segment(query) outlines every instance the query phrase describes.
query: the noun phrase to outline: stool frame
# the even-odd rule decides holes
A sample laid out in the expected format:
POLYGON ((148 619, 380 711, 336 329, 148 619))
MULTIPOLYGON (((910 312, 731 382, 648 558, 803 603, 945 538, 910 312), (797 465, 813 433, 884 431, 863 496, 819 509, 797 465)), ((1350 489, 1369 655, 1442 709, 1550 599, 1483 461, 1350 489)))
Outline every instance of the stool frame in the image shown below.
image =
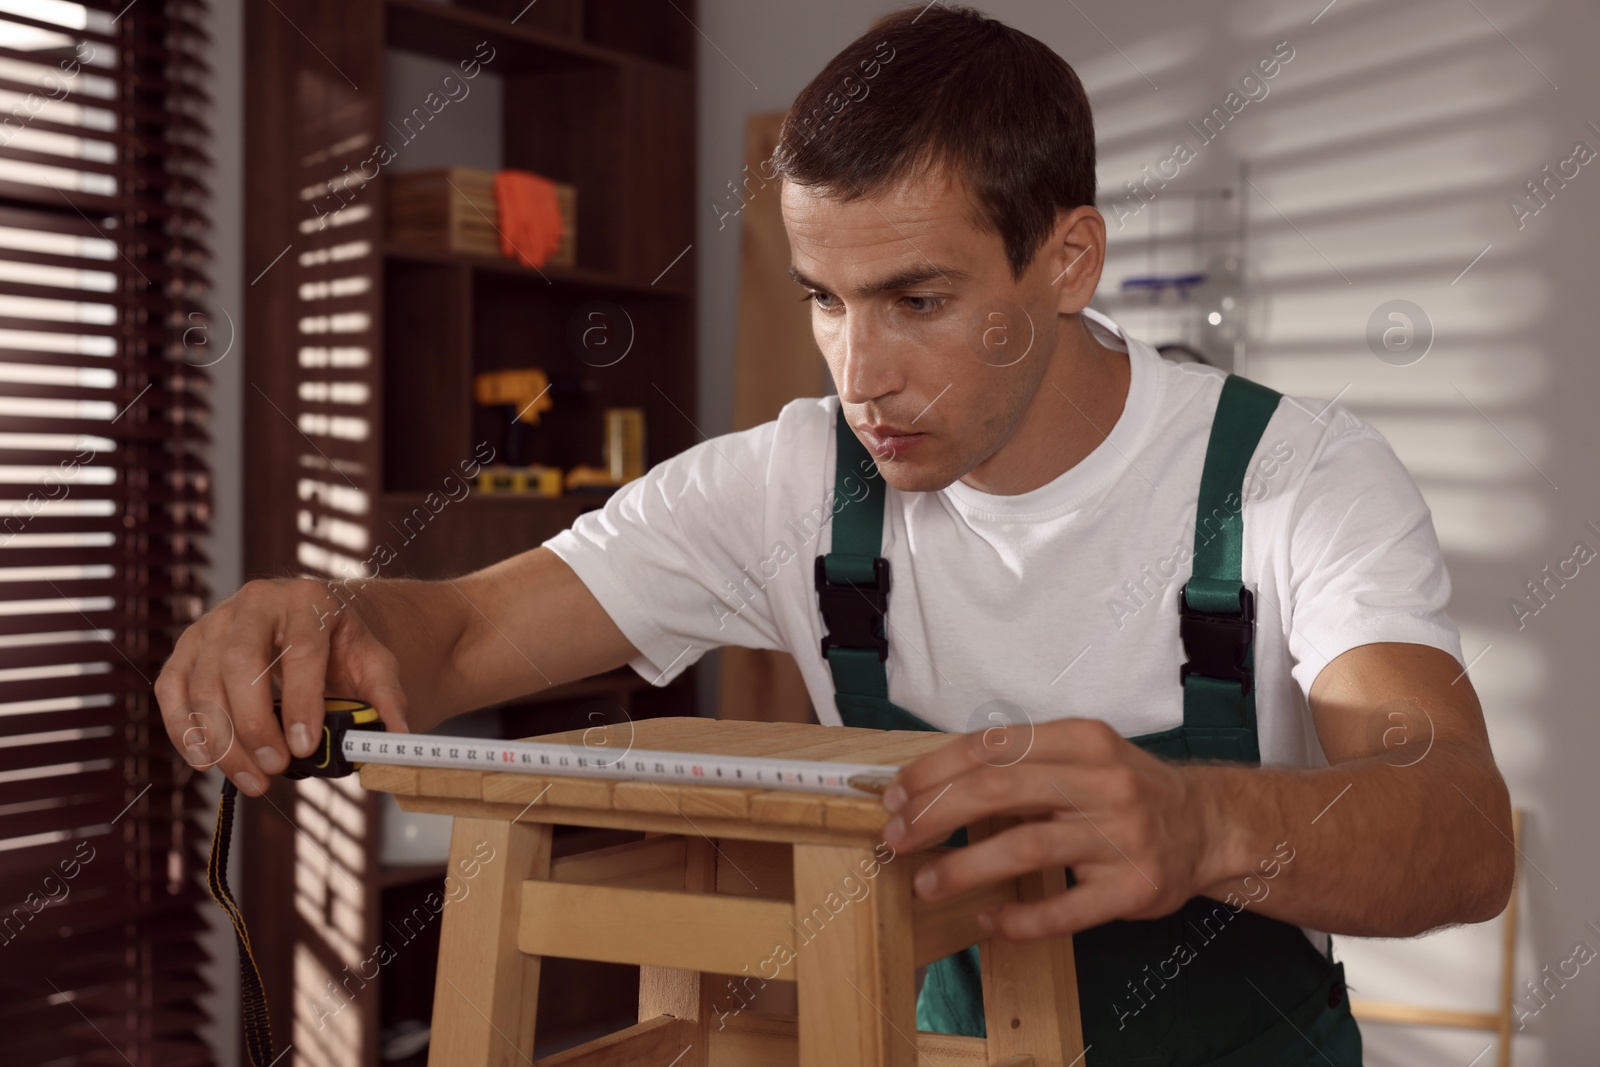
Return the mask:
MULTIPOLYGON (((596 1067, 640 1063, 677 1067, 984 1065, 1072 1067, 1084 1054, 1071 937, 1012 942, 987 938, 975 920, 979 909, 993 903, 1044 898, 1065 891, 1064 872, 1039 872, 933 904, 915 898, 911 879, 938 850, 896 855, 880 838, 888 814, 877 798, 368 764, 361 770, 364 787, 392 792, 403 809, 453 815, 451 865, 477 862, 475 877, 443 910, 429 1067, 596 1067), (544 955, 639 965, 638 1023, 573 1049, 534 1061, 538 983, 544 955), (916 1031, 914 969, 973 944, 980 946, 987 1039, 916 1031), (646 839, 552 860, 552 832, 560 824, 643 831, 646 839), (744 1009, 752 983, 794 980, 799 1013, 793 1017, 744 1009)), ((539 738, 619 754, 625 747, 901 765, 951 740, 940 734, 685 718, 650 720, 539 738)), ((975 841, 1016 820, 990 820, 968 828, 975 841)))

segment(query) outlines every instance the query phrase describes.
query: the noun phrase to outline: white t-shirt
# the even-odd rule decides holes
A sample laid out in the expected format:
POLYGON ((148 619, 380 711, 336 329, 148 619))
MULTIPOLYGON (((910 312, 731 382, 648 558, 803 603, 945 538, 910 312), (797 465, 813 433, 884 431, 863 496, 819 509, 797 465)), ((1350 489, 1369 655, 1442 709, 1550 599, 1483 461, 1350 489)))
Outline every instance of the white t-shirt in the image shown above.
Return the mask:
MULTIPOLYGON (((887 674, 890 699, 942 730, 969 732, 1024 713, 1036 723, 1070 715, 1102 718, 1127 737, 1164 730, 1182 723, 1177 592, 1189 575, 1200 474, 1224 373, 1203 365, 1173 363, 1096 311, 1083 315, 1101 343, 1130 355, 1130 387, 1123 412, 1105 440, 1077 465, 1036 490, 1014 495, 985 494, 959 481, 931 493, 886 490, 882 553, 891 561, 887 674)), ((773 422, 706 441, 658 465, 545 543, 573 569, 641 654, 631 664, 645 679, 664 685, 715 645, 787 649, 796 657, 821 723, 839 724, 814 586, 813 559, 830 548, 837 396, 790 401, 773 422)), ((1287 396, 1278 406, 1254 454, 1243 494, 1243 579, 1256 593, 1255 684, 1262 763, 1309 767, 1325 763, 1304 699, 1323 666, 1352 647, 1374 642, 1409 642, 1439 647, 1461 660, 1459 631, 1445 611, 1451 588, 1427 505, 1382 435, 1336 403, 1287 396)))

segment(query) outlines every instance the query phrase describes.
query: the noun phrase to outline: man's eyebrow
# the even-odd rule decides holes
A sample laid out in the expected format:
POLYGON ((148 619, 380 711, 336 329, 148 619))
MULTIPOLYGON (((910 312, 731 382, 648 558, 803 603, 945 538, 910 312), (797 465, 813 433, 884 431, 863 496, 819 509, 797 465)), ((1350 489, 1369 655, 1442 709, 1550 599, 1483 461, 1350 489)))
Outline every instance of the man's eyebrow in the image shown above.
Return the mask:
MULTIPOLYGON (((954 267, 944 267, 934 264, 926 264, 922 266, 908 268, 888 277, 857 288, 855 296, 868 296, 882 292, 911 288, 934 279, 952 282, 967 281, 971 276, 966 272, 954 267)), ((792 279, 808 289, 827 292, 827 287, 811 279, 791 265, 787 271, 792 279)))

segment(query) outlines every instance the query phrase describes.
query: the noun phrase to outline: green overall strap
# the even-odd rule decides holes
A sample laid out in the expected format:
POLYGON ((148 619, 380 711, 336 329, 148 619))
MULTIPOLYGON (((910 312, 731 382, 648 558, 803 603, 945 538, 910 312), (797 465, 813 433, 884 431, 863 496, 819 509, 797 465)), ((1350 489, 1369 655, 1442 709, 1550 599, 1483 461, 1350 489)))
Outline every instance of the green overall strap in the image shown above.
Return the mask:
POLYGON ((1198 494, 1192 575, 1179 594, 1180 628, 1186 660, 1179 672, 1184 691, 1184 726, 1208 749, 1214 744, 1231 749, 1227 754, 1214 749, 1192 755, 1259 763, 1253 678, 1254 595, 1242 582, 1243 492, 1250 461, 1282 394, 1231 373, 1225 380, 1213 421, 1198 494))
POLYGON ((836 448, 831 551, 816 558, 815 583, 827 632, 822 642, 822 654, 829 663, 837 694, 886 700, 888 694, 886 670, 887 646, 884 623, 889 587, 888 561, 880 555, 886 487, 871 457, 849 426, 841 406, 836 419, 836 448))

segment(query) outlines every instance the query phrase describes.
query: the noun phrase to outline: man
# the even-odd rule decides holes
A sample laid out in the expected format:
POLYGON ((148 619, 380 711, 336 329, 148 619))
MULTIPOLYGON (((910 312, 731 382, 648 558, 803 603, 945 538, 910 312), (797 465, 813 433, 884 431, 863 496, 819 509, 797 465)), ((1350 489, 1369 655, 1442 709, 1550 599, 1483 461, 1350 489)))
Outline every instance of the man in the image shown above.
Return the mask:
MULTIPOLYGON (((186 632, 156 686, 172 739, 199 765, 215 761, 249 795, 314 742, 324 691, 373 701, 391 729, 429 728, 451 715, 626 664, 662 685, 716 644, 785 649, 796 655, 821 722, 965 733, 904 770, 886 796, 886 840, 898 850, 932 845, 987 815, 1022 816, 1019 825, 929 864, 915 886, 929 900, 1048 866, 1070 871, 1065 894, 999 909, 987 921, 1000 938, 1074 934, 1089 1063, 1357 1064, 1361 1048, 1327 934, 1402 936, 1497 915, 1512 885, 1508 801, 1446 607, 1450 587, 1425 503, 1382 436, 1337 404, 1288 397, 1209 368, 1171 363, 1088 307, 1102 271, 1106 227, 1094 204, 1094 143, 1089 106, 1072 68, 1039 42, 967 9, 935 6, 892 13, 841 52, 796 99, 775 158, 793 261, 838 397, 791 401, 774 422, 706 442, 658 466, 545 545, 449 584, 383 579, 334 595, 314 580, 252 581, 186 632), (257 678, 277 659, 288 743, 257 678)), ((982 1032, 973 950, 933 965, 918 1003, 922 1028, 982 1032)))

